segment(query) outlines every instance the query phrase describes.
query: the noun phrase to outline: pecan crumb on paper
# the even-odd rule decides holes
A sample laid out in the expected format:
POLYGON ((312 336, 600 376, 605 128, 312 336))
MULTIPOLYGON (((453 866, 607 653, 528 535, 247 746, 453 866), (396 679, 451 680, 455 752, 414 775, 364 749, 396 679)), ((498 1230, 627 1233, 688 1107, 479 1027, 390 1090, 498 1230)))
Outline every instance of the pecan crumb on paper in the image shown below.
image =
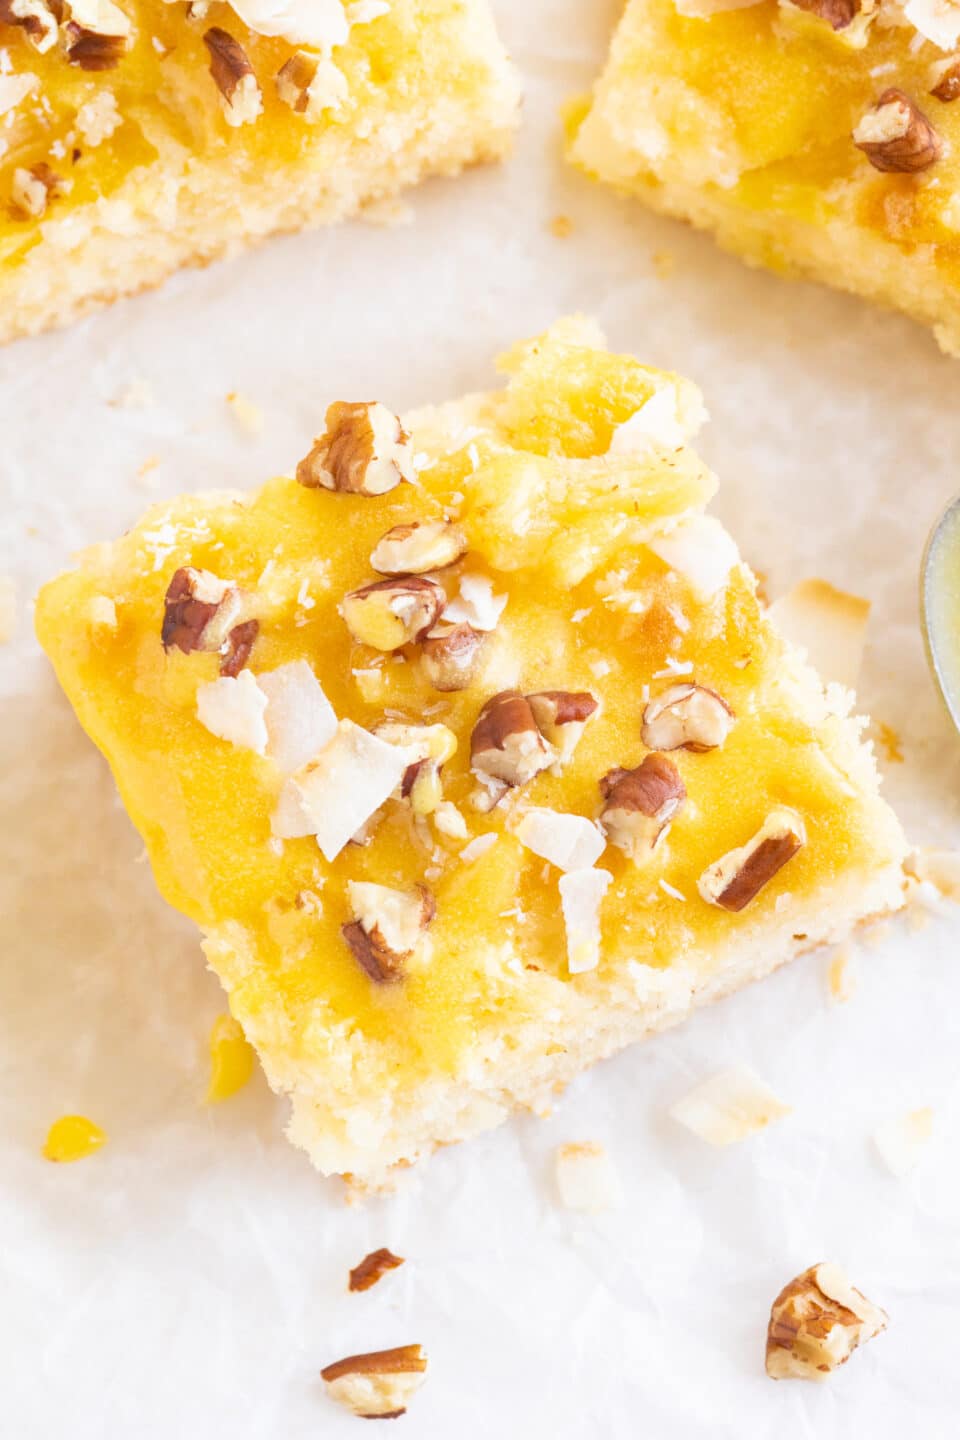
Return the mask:
POLYGON ((369 1253, 354 1267, 350 1270, 349 1287, 350 1292, 360 1292, 368 1290, 378 1283, 386 1273, 405 1264, 404 1258, 395 1255, 388 1248, 382 1247, 369 1253))

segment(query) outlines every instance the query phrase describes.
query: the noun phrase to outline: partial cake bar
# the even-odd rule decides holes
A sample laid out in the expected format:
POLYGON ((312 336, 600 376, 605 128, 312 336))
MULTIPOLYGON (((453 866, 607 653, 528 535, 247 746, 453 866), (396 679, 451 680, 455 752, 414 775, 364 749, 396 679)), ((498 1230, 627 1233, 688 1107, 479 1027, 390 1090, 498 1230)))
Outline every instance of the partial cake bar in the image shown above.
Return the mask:
POLYGON ((181 265, 204 263, 275 233, 341 220, 431 174, 453 174, 468 165, 504 155, 518 114, 518 82, 495 32, 487 0, 145 0, 0 0, 0 342, 67 322, 97 305, 158 283, 181 265))
POLYGON ((321 1169, 380 1187, 394 1168, 497 1124, 518 1106, 540 1111, 584 1067, 900 902, 904 835, 886 803, 850 692, 821 679, 770 624, 732 538, 705 510, 716 483, 689 443, 704 414, 697 389, 686 381, 609 352, 586 322, 568 321, 503 357, 507 387, 398 419, 385 404, 336 402, 299 469, 248 495, 200 494, 157 506, 115 543, 96 546, 38 598, 38 634, 85 729, 107 757, 165 896, 204 930, 206 953, 273 1086, 293 1102, 289 1133, 321 1169))
POLYGON ((652 206, 715 233, 722 246, 778 272, 812 277, 906 312, 932 327, 947 352, 960 355, 960 5, 948 0, 768 0, 740 6, 708 0, 630 0, 614 40, 610 61, 589 102, 571 110, 570 156, 581 168, 652 206))

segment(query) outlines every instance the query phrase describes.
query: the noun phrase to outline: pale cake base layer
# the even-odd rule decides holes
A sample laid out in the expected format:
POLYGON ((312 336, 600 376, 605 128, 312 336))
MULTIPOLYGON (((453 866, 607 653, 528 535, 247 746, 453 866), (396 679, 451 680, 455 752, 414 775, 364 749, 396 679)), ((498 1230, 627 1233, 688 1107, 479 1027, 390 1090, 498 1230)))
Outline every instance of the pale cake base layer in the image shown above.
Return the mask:
MULTIPOLYGON (((622 193, 640 198, 650 208, 711 233, 720 245, 752 265, 769 269, 784 277, 814 280, 850 292, 887 309, 897 309, 931 328, 943 352, 960 357, 960 296, 918 252, 908 254, 898 250, 873 232, 856 228, 843 221, 816 225, 783 215, 752 211, 726 202, 723 192, 649 178, 632 180, 622 193)), ((590 159, 585 154, 584 162, 592 169, 590 159)))
MULTIPOLYGON (((768 975, 802 953, 845 939, 860 922, 900 907, 904 880, 899 864, 879 873, 855 877, 835 895, 800 939, 787 922, 777 932, 760 932, 721 955, 706 956, 676 969, 638 973, 634 982, 610 986, 604 1000, 570 992, 569 1003, 559 1016, 497 1040, 475 1054, 463 1075, 420 1083, 411 1105, 398 1096, 371 1090, 359 1057, 344 1044, 353 1061, 340 1086, 333 1075, 317 1076, 313 1088, 307 1088, 302 1068, 250 1021, 246 1021, 273 1089, 293 1096, 287 1135, 324 1173, 347 1175, 360 1191, 390 1190, 397 1179, 396 1169, 426 1158, 439 1147, 463 1141, 501 1124, 516 1110, 547 1114, 560 1093, 579 1073, 651 1034, 677 1025, 698 1009, 768 975)), ((230 990, 230 977, 250 963, 230 935, 209 938, 204 948, 218 974, 230 990)))
POLYGON ((517 120, 518 92, 515 78, 500 49, 492 26, 479 11, 464 39, 489 62, 489 84, 467 97, 425 96, 422 108, 402 113, 371 137, 347 140, 335 163, 321 168, 289 163, 243 175, 219 163, 204 162, 171 143, 160 161, 132 173, 117 193, 59 219, 54 214, 43 225, 43 239, 19 266, 0 272, 0 343, 65 325, 116 299, 155 287, 183 266, 202 266, 256 245, 273 234, 316 228, 355 216, 431 176, 452 176, 473 165, 501 159, 510 147, 517 120))

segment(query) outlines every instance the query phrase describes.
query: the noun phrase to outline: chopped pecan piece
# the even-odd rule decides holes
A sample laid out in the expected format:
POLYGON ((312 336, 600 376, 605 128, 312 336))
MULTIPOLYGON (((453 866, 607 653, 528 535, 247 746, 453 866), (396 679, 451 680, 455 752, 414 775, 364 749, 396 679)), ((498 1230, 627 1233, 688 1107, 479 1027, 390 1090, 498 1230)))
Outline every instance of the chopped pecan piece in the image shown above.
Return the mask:
POLYGON ((529 701, 517 691, 505 691, 493 696, 483 707, 471 735, 471 767, 496 803, 507 789, 524 785, 554 762, 556 755, 539 730, 529 701))
POLYGON ((425 886, 418 886, 412 893, 364 882, 349 882, 348 890, 355 919, 341 928, 344 938, 355 957, 370 979, 379 984, 394 984, 403 980, 407 961, 435 916, 436 906, 432 893, 425 886))
POLYGON ((860 0, 791 0, 797 7, 826 21, 835 32, 847 28, 861 11, 860 0))
POLYGON ((671 761, 658 754, 647 755, 640 766, 630 770, 615 768, 600 780, 600 787, 604 802, 600 817, 600 823, 610 841, 636 862, 648 859, 665 835, 686 797, 686 790, 678 771, 671 761))
POLYGON ((855 145, 863 151, 872 165, 881 172, 918 173, 930 168, 942 155, 943 146, 939 135, 929 120, 903 91, 890 87, 882 93, 873 108, 862 117, 852 136, 855 145))
POLYGON ((0 0, 0 23, 20 27, 37 51, 43 53, 52 48, 58 39, 59 23, 62 18, 62 5, 59 0, 0 0))
POLYGON ((806 839, 805 828, 799 816, 787 809, 776 809, 770 813, 762 826, 746 844, 729 852, 705 870, 698 881, 699 892, 706 901, 732 912, 739 912, 755 898, 760 891, 803 846, 806 839))
POLYGON ((934 76, 934 81, 929 93, 943 103, 951 103, 960 96, 960 61, 952 58, 937 65, 934 76))
POLYGON ((63 28, 65 54, 69 63, 91 72, 105 71, 117 67, 130 45, 132 34, 131 22, 127 14, 110 0, 71 0, 69 18, 63 28))
POLYGON ((220 665, 221 676, 236 677, 249 661, 253 646, 259 632, 259 622, 254 619, 234 626, 228 634, 220 665))
POLYGON ((458 526, 442 519, 396 525, 383 536, 371 554, 371 566, 380 574, 392 576, 424 573, 452 565, 466 553, 467 547, 466 537, 458 526))
POLYGON ((310 102, 310 88, 315 78, 320 61, 320 56, 298 51, 281 67, 276 77, 276 88, 280 99, 297 113, 302 114, 307 112, 310 102))
POLYGON ((349 1287, 350 1292, 363 1292, 373 1287, 388 1272, 405 1264, 403 1258, 395 1255, 387 1248, 379 1248, 369 1254, 356 1266, 350 1270, 349 1287))
POLYGON ((255 121, 262 112, 262 93, 252 66, 243 48, 228 32, 214 25, 205 32, 203 39, 210 55, 210 72, 221 95, 224 117, 229 125, 236 127, 255 121))
POLYGON ((427 1368, 427 1358, 421 1345, 415 1344, 402 1347, 348 1357, 325 1367, 320 1373, 330 1397, 362 1418, 395 1418, 404 1415, 408 1401, 424 1381, 427 1368))
POLYGON ((286 62, 277 74, 276 86, 279 99, 309 123, 317 121, 328 111, 339 111, 349 94, 349 84, 343 71, 328 57, 299 51, 286 62))
POLYGON ((411 762, 404 774, 399 791, 400 798, 409 799, 415 813, 425 815, 434 813, 443 798, 441 774, 443 764, 457 751, 456 735, 446 725, 411 725, 395 721, 379 725, 373 733, 388 743, 414 751, 418 758, 411 762))
POLYGON ((426 636, 437 621, 446 602, 445 592, 436 582, 419 576, 411 576, 400 579, 389 579, 372 583, 346 595, 341 606, 341 614, 351 634, 357 642, 382 651, 392 651, 426 636))
POLYGON ((334 402, 326 412, 326 432, 315 440, 313 448, 298 466, 296 477, 299 483, 309 488, 325 488, 334 491, 372 496, 387 493, 403 481, 412 481, 415 476, 410 438, 396 415, 377 402, 356 403, 334 402))
POLYGON ((773 1379, 796 1378, 822 1381, 834 1370, 847 1362, 854 1350, 886 1328, 889 1317, 852 1286, 838 1266, 827 1262, 811 1267, 793 1280, 780 1292, 772 1306, 766 1345, 766 1372, 773 1379))
POLYGON ((666 751, 683 748, 689 751, 702 752, 722 746, 734 722, 734 712, 722 697, 709 688, 691 683, 682 683, 670 687, 650 701, 644 709, 641 736, 644 744, 653 750, 666 751))
POLYGON ((39 219, 46 213, 50 199, 64 193, 69 187, 57 173, 45 162, 41 162, 28 169, 19 167, 14 170, 11 198, 14 209, 24 218, 39 219))
POLYGON ((189 567, 182 567, 173 574, 165 596, 165 608, 161 631, 161 640, 165 649, 176 647, 186 654, 196 651, 217 652, 228 642, 240 609, 239 591, 232 582, 221 580, 210 572, 189 567))
POLYGON ((440 621, 421 642, 421 654, 424 671, 434 688, 443 692, 453 692, 468 688, 477 674, 484 634, 465 622, 453 625, 440 621))
POLYGON ((598 711, 599 701, 588 692, 547 691, 531 694, 526 697, 538 727, 544 737, 556 750, 559 764, 563 766, 569 762, 575 751, 587 722, 598 711))

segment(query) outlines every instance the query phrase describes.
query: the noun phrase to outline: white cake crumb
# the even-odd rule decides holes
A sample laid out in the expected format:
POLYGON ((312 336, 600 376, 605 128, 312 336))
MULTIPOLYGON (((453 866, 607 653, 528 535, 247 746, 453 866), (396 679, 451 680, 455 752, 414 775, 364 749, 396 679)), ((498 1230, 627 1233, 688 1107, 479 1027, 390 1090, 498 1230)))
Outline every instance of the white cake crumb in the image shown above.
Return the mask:
POLYGON ((555 1172, 560 1201, 564 1208, 584 1213, 600 1213, 619 1207, 623 1200, 622 1186, 610 1156, 603 1146, 596 1142, 571 1142, 558 1147, 555 1157, 555 1172))

